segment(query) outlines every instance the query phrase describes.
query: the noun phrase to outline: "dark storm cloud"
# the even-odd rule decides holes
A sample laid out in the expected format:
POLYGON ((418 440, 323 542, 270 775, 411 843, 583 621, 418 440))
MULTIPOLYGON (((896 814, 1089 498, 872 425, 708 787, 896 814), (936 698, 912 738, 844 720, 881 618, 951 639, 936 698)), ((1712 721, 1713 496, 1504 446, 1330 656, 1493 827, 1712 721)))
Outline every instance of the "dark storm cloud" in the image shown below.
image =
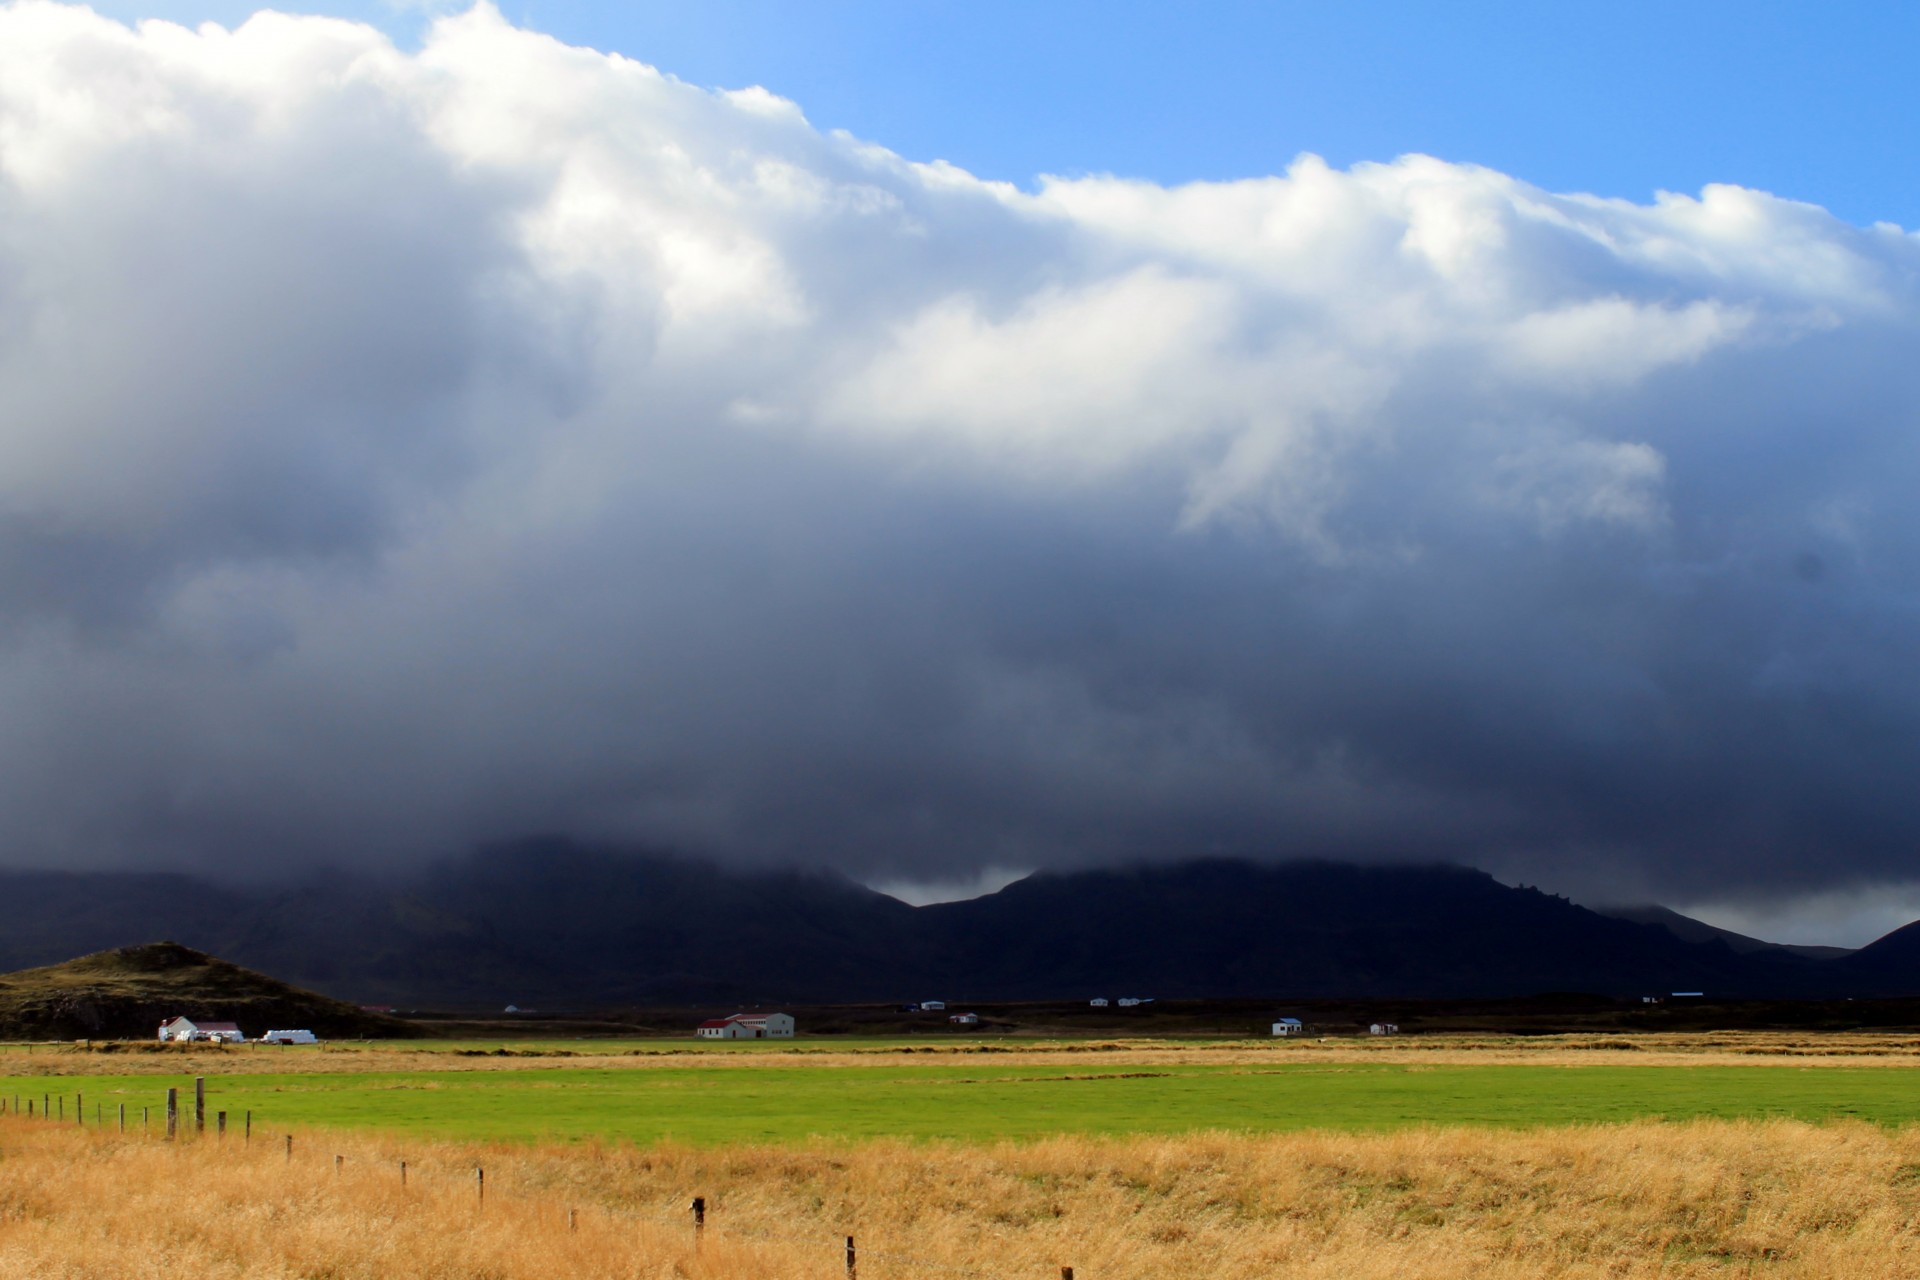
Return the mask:
POLYGON ((720 95, 510 28, 487 9, 441 24, 417 56, 347 24, 262 16, 236 33, 119 27, 79 10, 29 3, 0 9, 0 836, 17 863, 181 863, 247 870, 429 856, 479 840, 557 831, 903 880, 964 879, 980 870, 1210 853, 1456 859, 1583 892, 1727 899, 1920 880, 1920 811, 1903 784, 1920 766, 1916 239, 1734 187, 1642 205, 1549 195, 1499 174, 1418 157, 1337 173, 1307 156, 1283 177, 1176 189, 1095 177, 1018 192, 812 129, 794 107, 757 91, 720 95))

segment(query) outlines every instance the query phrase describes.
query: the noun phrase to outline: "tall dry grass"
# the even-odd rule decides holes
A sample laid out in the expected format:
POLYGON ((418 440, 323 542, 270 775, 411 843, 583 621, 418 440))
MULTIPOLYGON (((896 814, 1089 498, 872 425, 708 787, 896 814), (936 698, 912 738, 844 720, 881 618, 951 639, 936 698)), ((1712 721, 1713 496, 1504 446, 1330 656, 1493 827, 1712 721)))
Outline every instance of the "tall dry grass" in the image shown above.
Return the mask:
POLYGON ((861 1280, 973 1274, 1053 1280, 1064 1263, 1082 1280, 1163 1277, 1371 1277, 1906 1276, 1920 1274, 1920 1133, 1791 1122, 1642 1124, 1522 1133, 1443 1129, 1383 1135, 1083 1139, 978 1146, 883 1143, 754 1148, 500 1147, 301 1133, 289 1162, 277 1136, 165 1143, 10 1117, 0 1124, 0 1279, 152 1276, 555 1280, 559 1277, 816 1278, 843 1276, 842 1237, 858 1238, 861 1280), (705 1246, 696 1252, 685 1206, 698 1193, 711 1205, 705 1246), (485 1205, 476 1202, 474 1166, 486 1168, 485 1205))

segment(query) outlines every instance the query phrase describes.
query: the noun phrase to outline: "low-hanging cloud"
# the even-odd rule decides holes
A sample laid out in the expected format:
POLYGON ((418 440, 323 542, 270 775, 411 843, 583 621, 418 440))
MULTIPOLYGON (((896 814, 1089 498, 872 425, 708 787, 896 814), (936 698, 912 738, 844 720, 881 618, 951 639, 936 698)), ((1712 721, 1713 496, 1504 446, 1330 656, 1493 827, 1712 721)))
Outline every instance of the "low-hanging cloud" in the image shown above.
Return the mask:
POLYGON ((1583 891, 1766 896, 1920 879, 1920 508, 1920 240, 1730 185, 1644 204, 1546 193, 1498 172, 1416 156, 1339 172, 1306 155, 1281 176, 1172 188, 1099 176, 1019 190, 813 128, 795 106, 758 90, 720 93, 511 27, 486 6, 437 23, 417 54, 360 25, 262 14, 235 31, 115 22, 29 0, 0 8, 0 851, 16 864, 201 866, 263 872, 321 862, 385 864, 530 832, 560 832, 903 880, 1191 854, 1457 859, 1583 891))

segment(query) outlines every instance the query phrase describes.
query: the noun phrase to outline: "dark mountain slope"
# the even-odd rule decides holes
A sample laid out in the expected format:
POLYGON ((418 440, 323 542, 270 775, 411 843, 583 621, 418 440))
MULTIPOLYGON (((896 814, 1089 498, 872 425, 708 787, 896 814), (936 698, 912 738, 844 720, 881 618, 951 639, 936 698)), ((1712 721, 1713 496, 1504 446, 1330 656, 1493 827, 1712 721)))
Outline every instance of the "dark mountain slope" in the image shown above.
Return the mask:
POLYGON ((1796 986, 1802 966, 1740 957, 1724 946, 1688 944, 1657 928, 1615 920, 1538 891, 1505 887, 1483 873, 1452 867, 1362 867, 1309 863, 1263 866, 1234 862, 1203 862, 1138 870, 1033 876, 986 898, 925 908, 942 943, 943 979, 969 994, 1024 999, 1073 992, 1178 996, 1297 995, 1509 995, 1558 990, 1624 993, 1698 989, 1743 993, 1796 986))
POLYGON ((1814 959, 1833 959, 1852 954, 1855 948, 1814 945, 1773 943, 1715 926, 1660 905, 1644 904, 1623 906, 1600 906, 1592 909, 1598 913, 1612 918, 1660 926, 1684 941, 1697 942, 1724 941, 1735 953, 1744 954, 1766 951, 1782 951, 1814 959))

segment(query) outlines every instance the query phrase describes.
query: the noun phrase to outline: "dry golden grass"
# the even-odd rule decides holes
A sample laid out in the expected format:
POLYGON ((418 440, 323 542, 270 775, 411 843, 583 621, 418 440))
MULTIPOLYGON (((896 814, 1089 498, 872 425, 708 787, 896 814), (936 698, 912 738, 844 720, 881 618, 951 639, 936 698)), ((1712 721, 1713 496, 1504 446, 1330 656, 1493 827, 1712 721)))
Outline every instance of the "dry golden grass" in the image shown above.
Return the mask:
POLYGON ((1068 1138, 1007 1145, 873 1144, 751 1148, 501 1147, 302 1133, 289 1162, 278 1140, 149 1142, 10 1117, 0 1123, 0 1280, 150 1276, 549 1280, 559 1277, 686 1277, 690 1280, 822 1280, 843 1275, 841 1237, 858 1237, 863 1280, 967 1274, 1052 1280, 1067 1263, 1081 1280, 1210 1277, 1466 1278, 1695 1276, 1884 1277, 1920 1275, 1920 1133, 1849 1124, 1699 1122, 1523 1132, 1430 1130, 1366 1136, 1314 1133, 1270 1137, 1068 1138), (685 1204, 697 1193, 711 1204, 705 1248, 695 1252, 685 1204), (476 1205, 474 1166, 487 1169, 485 1205, 476 1205))

